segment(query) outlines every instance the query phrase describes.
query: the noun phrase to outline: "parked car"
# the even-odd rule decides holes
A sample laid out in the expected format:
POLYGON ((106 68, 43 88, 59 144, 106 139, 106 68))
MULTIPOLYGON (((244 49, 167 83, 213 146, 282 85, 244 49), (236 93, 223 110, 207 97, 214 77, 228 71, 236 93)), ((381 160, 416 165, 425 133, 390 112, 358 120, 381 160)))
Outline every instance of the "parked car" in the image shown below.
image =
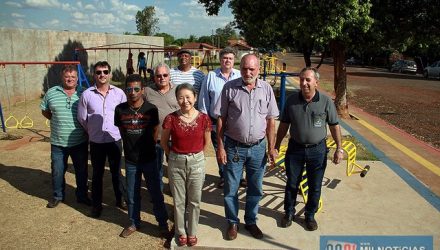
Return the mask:
POLYGON ((398 60, 391 66, 390 71, 390 72, 409 73, 416 74, 417 70, 417 66, 415 62, 410 60, 398 60))
POLYGON ((357 59, 353 57, 350 58, 345 61, 346 66, 347 65, 362 65, 363 63, 361 59, 357 59))
POLYGON ((440 77, 440 61, 437 61, 426 67, 425 68, 423 72, 423 76, 426 78, 435 77, 435 78, 440 77))

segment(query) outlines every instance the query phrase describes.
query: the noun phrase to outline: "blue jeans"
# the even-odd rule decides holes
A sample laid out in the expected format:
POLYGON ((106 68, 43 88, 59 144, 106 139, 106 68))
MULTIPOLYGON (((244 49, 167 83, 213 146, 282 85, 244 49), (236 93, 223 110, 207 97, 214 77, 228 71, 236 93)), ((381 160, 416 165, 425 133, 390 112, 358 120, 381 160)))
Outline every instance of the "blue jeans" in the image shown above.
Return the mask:
POLYGON ((156 150, 157 168, 159 173, 160 181, 160 190, 163 191, 163 185, 164 187, 163 180, 163 161, 164 151, 161 146, 160 143, 156 143, 156 150))
POLYGON ((53 145, 51 145, 51 164, 52 176, 53 198, 57 200, 64 200, 65 196, 65 175, 68 165, 68 157, 70 156, 72 160, 75 171, 76 187, 76 194, 77 200, 83 200, 88 199, 88 189, 87 185, 88 177, 87 163, 88 157, 88 146, 87 141, 78 145, 71 147, 64 147, 53 145))
POLYGON ((90 151, 91 161, 93 169, 92 184, 92 201, 93 207, 102 208, 103 182, 103 178, 106 160, 108 157, 109 166, 112 177, 113 188, 116 200, 116 203, 120 203, 122 200, 122 196, 124 192, 124 185, 121 172, 121 164, 122 144, 121 140, 113 142, 107 143, 98 143, 90 142, 90 151))
POLYGON ((305 165, 307 173, 308 197, 308 201, 305 207, 305 218, 314 218, 314 215, 318 209, 322 183, 327 163, 327 149, 325 139, 315 147, 307 148, 302 147, 290 140, 289 143, 285 158, 286 173, 287 179, 285 190, 284 209, 287 214, 295 214, 296 199, 300 182, 302 178, 302 173, 305 165))
POLYGON ((156 160, 147 163, 133 164, 126 161, 125 164, 126 171, 127 189, 128 211, 129 218, 133 226, 139 229, 140 223, 141 197, 140 193, 141 189, 142 174, 146 182, 146 185, 153 203, 153 212, 157 221, 161 227, 167 226, 168 215, 165 206, 163 193, 160 189, 160 183, 156 160))
POLYGON ((227 221, 231 224, 239 224, 238 214, 239 206, 238 194, 237 194, 241 177, 243 173, 243 165, 245 165, 246 171, 247 186, 246 195, 245 215, 244 218, 246 224, 249 225, 256 224, 259 206, 259 202, 263 195, 262 184, 267 159, 266 154, 266 139, 262 140, 259 144, 250 147, 237 145, 237 142, 227 137, 226 136, 225 144, 225 148, 227 156, 227 163, 224 170, 225 183, 224 190, 224 197, 225 213, 227 221), (235 155, 240 156, 237 162, 233 161, 235 155))

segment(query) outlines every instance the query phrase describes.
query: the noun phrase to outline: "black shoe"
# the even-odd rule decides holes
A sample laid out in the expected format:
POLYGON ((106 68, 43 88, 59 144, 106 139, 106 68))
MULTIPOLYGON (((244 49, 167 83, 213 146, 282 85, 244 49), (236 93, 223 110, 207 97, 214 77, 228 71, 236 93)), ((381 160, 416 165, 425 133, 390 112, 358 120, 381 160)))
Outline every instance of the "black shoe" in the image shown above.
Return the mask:
POLYGON ((117 207, 121 209, 127 211, 125 210, 129 210, 128 209, 127 205, 125 201, 119 201, 117 202, 116 203, 116 207, 117 207))
POLYGON ((61 204, 61 200, 53 199, 52 201, 48 202, 47 206, 45 207, 50 208, 54 208, 58 206, 59 204, 60 202, 61 204))
POLYGON ((224 188, 224 179, 225 178, 221 177, 217 185, 217 188, 222 189, 224 188))
POLYGON ((312 219, 307 219, 306 217, 305 223, 306 229, 309 231, 314 231, 318 229, 318 225, 315 219, 311 218, 312 219))
POLYGON ((93 207, 91 211, 91 217, 95 218, 99 218, 101 216, 102 208, 100 207, 93 207))
POLYGON ((245 229, 250 232, 250 233, 253 237, 257 239, 261 239, 263 238, 263 234, 261 230, 260 230, 256 224, 252 224, 250 225, 245 225, 245 229))
POLYGON ((286 228, 291 226, 292 224, 293 219, 294 221, 294 215, 290 214, 291 213, 287 214, 287 212, 283 217, 281 221, 281 227, 286 228))
POLYGON ((247 187, 247 183, 246 179, 241 179, 240 182, 239 186, 245 188, 247 187))
POLYGON ((92 201, 88 198, 87 197, 82 199, 77 199, 77 203, 84 204, 88 206, 91 206, 92 205, 92 201))

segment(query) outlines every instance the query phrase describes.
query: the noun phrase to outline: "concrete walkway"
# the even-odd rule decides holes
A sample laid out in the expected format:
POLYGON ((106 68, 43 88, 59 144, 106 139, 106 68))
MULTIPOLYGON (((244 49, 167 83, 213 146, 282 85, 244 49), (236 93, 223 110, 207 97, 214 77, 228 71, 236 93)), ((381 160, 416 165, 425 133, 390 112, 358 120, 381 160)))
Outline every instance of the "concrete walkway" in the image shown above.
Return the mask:
MULTIPOLYGON (((262 240, 254 239, 244 228, 244 213, 245 189, 241 188, 239 194, 241 208, 238 216, 242 222, 237 239, 233 241, 224 240, 227 226, 224 216, 223 197, 222 191, 216 188, 218 177, 215 157, 208 158, 206 180, 203 192, 197 249, 319 249, 319 240, 322 235, 432 235, 434 239, 434 250, 440 247, 440 205, 439 192, 440 180, 434 169, 440 165, 440 152, 377 118, 373 117, 359 109, 350 108, 357 119, 342 121, 347 133, 352 134, 381 160, 376 162, 366 161, 357 163, 363 166, 369 164, 372 168, 365 178, 355 175, 349 177, 345 175, 345 162, 336 166, 329 162, 326 172, 322 192, 323 208, 316 216, 319 226, 317 231, 311 232, 304 230, 303 204, 302 196, 298 196, 297 218, 290 228, 280 228, 280 220, 283 214, 283 203, 285 176, 281 168, 277 168, 267 172, 264 181, 264 196, 260 203, 260 207, 258 224, 265 236, 262 240), (391 138, 384 138, 370 127, 376 128, 391 138), (408 153, 406 149, 410 149, 415 154, 408 153), (397 141, 398 145, 391 141, 397 141)), ((181 249, 172 241, 172 249, 181 249)))

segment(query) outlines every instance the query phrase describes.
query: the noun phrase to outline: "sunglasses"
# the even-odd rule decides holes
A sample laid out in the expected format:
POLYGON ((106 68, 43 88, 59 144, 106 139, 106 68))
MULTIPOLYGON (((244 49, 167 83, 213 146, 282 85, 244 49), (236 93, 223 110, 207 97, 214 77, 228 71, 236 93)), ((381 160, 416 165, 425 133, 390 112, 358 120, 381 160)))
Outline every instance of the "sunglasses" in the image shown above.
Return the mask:
POLYGON ((71 97, 67 97, 66 102, 66 107, 67 109, 71 109, 71 97))
POLYGON ((161 74, 163 75, 158 74, 156 75, 155 76, 155 77, 160 78, 165 78, 169 76, 169 74, 161 74))
POLYGON ((141 89, 140 87, 128 87, 124 90, 128 93, 131 93, 133 90, 137 93, 142 90, 141 89))
POLYGON ((100 71, 102 70, 99 70, 95 71, 96 76, 97 75, 102 75, 100 74, 104 73, 104 75, 108 75, 109 74, 109 70, 104 70, 100 71))

